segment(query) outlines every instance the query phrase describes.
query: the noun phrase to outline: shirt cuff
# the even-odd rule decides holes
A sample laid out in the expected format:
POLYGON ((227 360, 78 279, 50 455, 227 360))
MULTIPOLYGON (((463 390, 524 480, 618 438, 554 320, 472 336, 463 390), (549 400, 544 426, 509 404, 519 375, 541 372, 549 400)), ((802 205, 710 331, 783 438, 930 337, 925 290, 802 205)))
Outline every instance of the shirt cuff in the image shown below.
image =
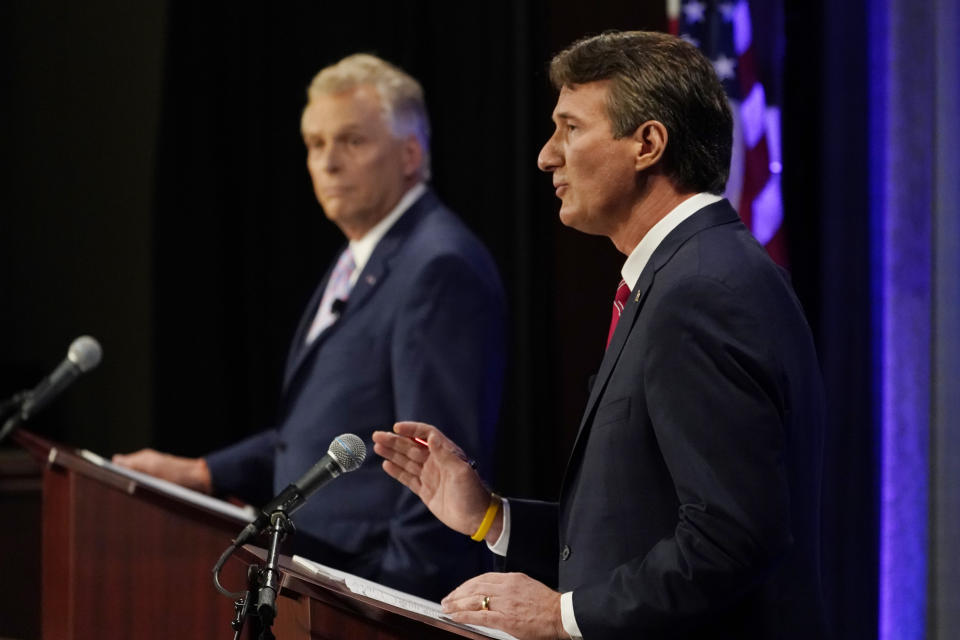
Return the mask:
POLYGON ((573 640, 582 640, 582 635, 576 621, 573 607, 572 592, 566 592, 561 595, 560 603, 562 624, 565 631, 570 635, 573 640))
POLYGON ((501 498, 502 502, 501 506, 503 517, 503 525, 501 533, 497 540, 493 544, 487 543, 488 548, 494 553, 500 556, 506 556, 509 543, 510 531, 510 512, 509 501, 505 498, 501 498))

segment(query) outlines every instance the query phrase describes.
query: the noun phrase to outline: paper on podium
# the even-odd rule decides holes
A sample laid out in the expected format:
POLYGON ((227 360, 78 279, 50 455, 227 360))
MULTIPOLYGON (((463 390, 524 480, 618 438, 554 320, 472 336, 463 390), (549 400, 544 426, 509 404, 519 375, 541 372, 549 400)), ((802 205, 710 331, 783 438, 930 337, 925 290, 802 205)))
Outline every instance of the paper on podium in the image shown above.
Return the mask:
POLYGON ((503 640, 516 640, 515 637, 503 631, 477 625, 468 625, 457 623, 443 613, 441 605, 435 602, 385 586, 377 583, 321 564, 299 556, 294 555, 292 559, 293 563, 313 574, 344 584, 351 592, 395 607, 477 632, 491 638, 503 640))
POLYGON ((239 522, 246 523, 253 521, 256 516, 256 510, 249 506, 242 508, 232 504, 153 476, 118 466, 98 455, 85 449, 79 449, 74 453, 91 463, 132 480, 139 484, 153 489, 163 494, 170 495, 183 501, 203 508, 210 511, 235 519, 239 522))

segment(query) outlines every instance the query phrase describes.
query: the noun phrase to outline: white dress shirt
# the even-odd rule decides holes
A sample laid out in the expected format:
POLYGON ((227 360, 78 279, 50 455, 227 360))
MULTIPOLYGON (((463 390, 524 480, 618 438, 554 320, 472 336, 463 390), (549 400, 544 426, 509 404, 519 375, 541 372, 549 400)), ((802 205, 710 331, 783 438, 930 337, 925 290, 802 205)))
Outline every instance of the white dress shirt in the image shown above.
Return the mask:
POLYGON ((355 284, 359 276, 380 240, 402 215, 426 190, 424 183, 420 182, 409 189, 402 197, 391 211, 359 240, 351 240, 349 244, 354 259, 355 269, 351 277, 351 285, 355 284))
MULTIPOLYGON (((381 239, 405 212, 427 189, 421 181, 409 189, 401 198, 391 211, 361 238, 357 240, 350 240, 349 246, 354 262, 354 268, 350 276, 349 282, 351 290, 364 267, 381 239)), ((317 308, 313 325, 305 337, 306 344, 312 343, 322 330, 315 326, 328 327, 331 322, 323 323, 321 317, 324 312, 322 303, 327 296, 323 296, 317 308)), ((332 280, 327 283, 328 288, 332 284, 332 280)))

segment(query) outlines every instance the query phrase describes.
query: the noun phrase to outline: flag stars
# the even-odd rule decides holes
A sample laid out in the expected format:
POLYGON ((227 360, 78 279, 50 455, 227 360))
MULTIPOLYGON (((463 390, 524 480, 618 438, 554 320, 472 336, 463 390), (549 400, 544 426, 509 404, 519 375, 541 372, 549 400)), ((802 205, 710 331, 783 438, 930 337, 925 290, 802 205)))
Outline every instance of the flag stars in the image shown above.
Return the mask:
POLYGON ((683 10, 685 17, 685 22, 691 24, 704 21, 706 6, 704 3, 697 1, 691 1, 693 2, 688 2, 683 5, 683 10))
POLYGON ((682 33, 679 37, 683 40, 687 42, 697 48, 701 47, 700 46, 700 41, 692 36, 691 34, 687 33, 682 33))
POLYGON ((721 54, 721 55, 712 61, 715 71, 720 80, 731 80, 735 78, 735 74, 736 60, 721 54))
POLYGON ((735 4, 732 2, 725 2, 720 4, 718 8, 721 13, 722 17, 725 22, 732 22, 735 8, 735 4))

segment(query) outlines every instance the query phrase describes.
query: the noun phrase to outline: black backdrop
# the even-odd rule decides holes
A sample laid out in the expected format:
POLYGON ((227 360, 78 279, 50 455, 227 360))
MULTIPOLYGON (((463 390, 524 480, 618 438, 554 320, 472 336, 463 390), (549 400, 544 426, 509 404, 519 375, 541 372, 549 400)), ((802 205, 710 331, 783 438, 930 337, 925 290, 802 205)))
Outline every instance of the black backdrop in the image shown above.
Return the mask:
MULTIPOLYGON (((271 423, 283 360, 293 323, 342 237, 323 217, 310 190, 298 128, 306 83, 319 68, 353 51, 371 51, 399 64, 423 81, 433 122, 433 186, 491 248, 505 280, 511 305, 511 366, 501 424, 497 486, 509 493, 552 498, 586 397, 585 379, 598 363, 621 258, 605 239, 585 237, 560 226, 549 178, 537 172, 534 157, 548 134, 553 95, 544 76, 548 56, 577 37, 610 28, 663 28, 663 2, 503 1, 471 4, 440 2, 372 3, 127 3, 116 0, 35 3, 23 0, 0 5, 0 67, 3 165, 0 213, 0 396, 29 385, 55 365, 73 336, 88 331, 104 342, 105 363, 33 425, 40 433, 106 453, 148 445, 195 455, 271 423)), ((784 91, 784 185, 791 268, 818 342, 830 407, 824 490, 825 590, 838 638, 876 637, 876 509, 870 349, 870 290, 866 188, 866 47, 864 7, 857 2, 827 9, 815 3, 787 7, 784 91)))
MULTIPOLYGON (((512 357, 502 431, 500 474, 508 488, 543 496, 555 492, 586 395, 586 376, 598 362, 621 258, 606 239, 583 237, 559 225, 549 177, 538 172, 534 158, 549 132, 553 95, 545 75, 549 53, 574 37, 557 4, 500 1, 472 11, 450 2, 380 4, 375 12, 363 3, 318 3, 226 12, 194 4, 172 4, 168 14, 166 68, 159 133, 157 195, 153 226, 156 378, 157 445, 196 454, 262 427, 272 419, 283 356, 304 302, 343 238, 324 218, 311 193, 298 126, 307 83, 319 68, 352 51, 370 51, 399 64, 424 83, 433 127, 433 186, 491 248, 505 281, 512 308, 512 357)), ((586 18, 596 31, 611 23, 663 27, 662 9, 641 8, 611 17, 584 12, 574 24, 582 30, 586 18)))

